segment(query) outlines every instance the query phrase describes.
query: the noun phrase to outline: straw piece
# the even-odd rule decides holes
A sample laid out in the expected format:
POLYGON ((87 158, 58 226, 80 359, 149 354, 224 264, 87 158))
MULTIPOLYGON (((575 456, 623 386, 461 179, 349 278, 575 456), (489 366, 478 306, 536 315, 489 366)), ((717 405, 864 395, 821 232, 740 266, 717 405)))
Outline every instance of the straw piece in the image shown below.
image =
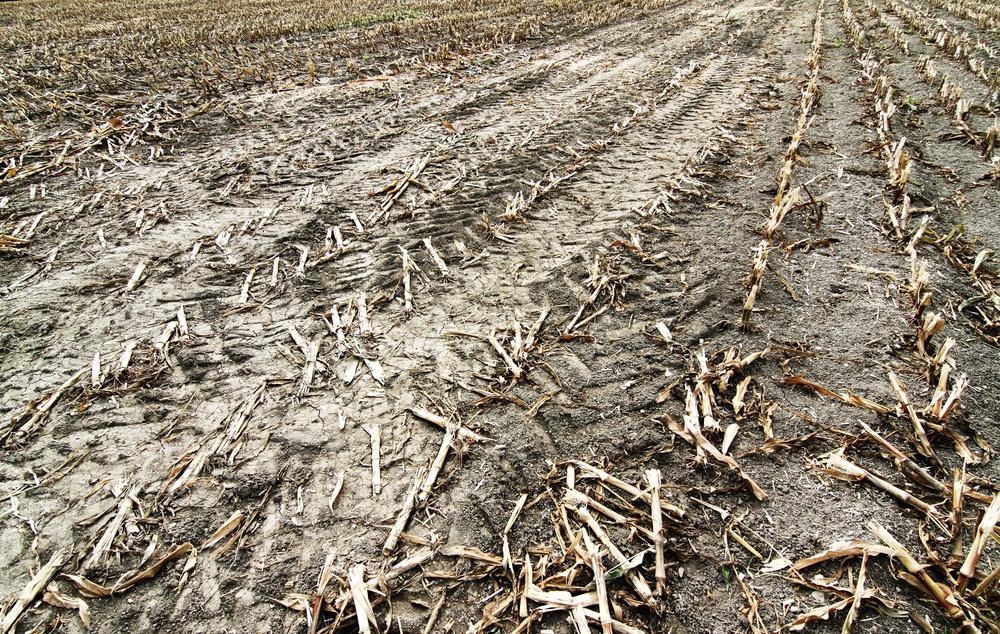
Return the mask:
POLYGON ((664 540, 660 498, 661 475, 659 469, 649 469, 646 474, 650 486, 651 500, 651 508, 655 553, 655 566, 656 592, 659 597, 664 597, 666 593, 665 583, 666 577, 664 555, 664 540))
POLYGON ((425 481, 421 487, 418 496, 420 502, 426 501, 433 489, 434 485, 446 459, 454 437, 454 429, 452 425, 448 425, 445 430, 445 433, 438 453, 431 465, 425 481))
MULTIPOLYGON (((443 428, 447 429, 449 423, 448 419, 423 409, 414 407, 408 409, 414 416, 443 428)), ((464 427, 457 427, 456 435, 467 440, 484 442, 488 441, 492 442, 492 439, 480 435, 464 427)))
POLYGON ((583 537, 589 557, 594 576, 597 593, 599 610, 599 618, 604 634, 612 634, 611 618, 604 572, 601 555, 594 546, 588 532, 584 529, 583 537))
POLYGON ((348 580, 351 594, 355 607, 360 633, 365 634, 371 634, 373 625, 375 633, 379 633, 377 623, 368 595, 368 589, 364 580, 365 564, 357 564, 348 572, 348 580))
POLYGON ((657 603, 650 588, 642 576, 630 567, 630 561, 612 541, 605 531, 589 511, 585 501, 586 496, 576 490, 569 490, 566 495, 565 500, 571 507, 586 523, 622 568, 626 570, 625 576, 642 600, 651 608, 655 610, 657 607, 657 603))
POLYGON ((38 597, 55 577, 59 571, 69 560, 69 553, 64 550, 59 550, 51 555, 49 560, 32 578, 22 590, 9 610, 0 623, 0 634, 6 634, 13 629, 16 623, 27 609, 38 597))
POLYGON ((1000 517, 1000 495, 996 495, 984 514, 978 526, 967 556, 959 574, 958 581, 959 590, 964 592, 970 581, 975 575, 978 564, 986 545, 987 540, 992 533, 1000 517))
POLYGON ((891 385, 905 411, 909 417, 914 427, 914 432, 919 444, 918 450, 923 456, 931 458, 934 454, 921 421, 910 402, 907 394, 905 388, 893 372, 889 372, 888 374, 891 385))
POLYGON ((960 619, 964 618, 964 613, 953 596, 946 595, 942 587, 931 579, 924 568, 909 553, 885 528, 875 521, 871 521, 868 525, 869 530, 893 550, 893 554, 899 559, 910 573, 918 577, 929 594, 936 599, 952 618, 960 619))
MULTIPOLYGON (((573 463, 594 476, 598 477, 601 481, 612 485, 632 495, 636 498, 651 503, 651 497, 649 491, 643 491, 634 486, 582 461, 573 461, 573 463)), ((684 518, 686 514, 684 510, 666 501, 661 499, 661 508, 665 510, 680 519, 684 518)))
POLYGON ((395 548, 397 543, 412 515, 418 491, 426 473, 426 469, 421 467, 418 471, 411 489, 404 502, 403 506, 398 515, 396 521, 387 538, 382 550, 384 556, 390 556, 395 548))
POLYGON ((11 433, 16 438, 20 439, 29 435, 40 426, 47 417, 51 409, 61 397, 65 391, 69 389, 72 385, 93 369, 90 367, 85 367, 77 372, 68 379, 54 392, 49 397, 41 406, 37 408, 30 419, 14 431, 12 429, 4 439, 4 445, 9 440, 11 433))
MULTIPOLYGON (((934 509, 925 502, 848 460, 837 453, 831 453, 827 459, 827 469, 844 474, 852 478, 863 479, 882 489, 900 501, 913 507, 928 515, 935 513, 934 509)), ((837 475, 836 472, 830 475, 837 475)))

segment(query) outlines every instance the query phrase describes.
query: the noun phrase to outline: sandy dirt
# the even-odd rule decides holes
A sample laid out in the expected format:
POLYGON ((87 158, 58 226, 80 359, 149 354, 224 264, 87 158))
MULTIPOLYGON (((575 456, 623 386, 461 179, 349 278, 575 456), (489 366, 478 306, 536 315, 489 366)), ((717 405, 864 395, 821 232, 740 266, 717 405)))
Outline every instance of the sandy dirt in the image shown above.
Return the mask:
MULTIPOLYGON (((951 32, 996 43, 996 32, 928 1, 846 3, 865 30, 858 45, 840 2, 690 2, 630 11, 604 25, 584 28, 542 13, 539 34, 513 44, 484 45, 424 62, 398 63, 388 43, 357 69, 278 89, 250 88, 187 123, 169 146, 106 147, 58 173, 0 181, 0 234, 20 239, 0 259, 0 410, 4 420, 0 458, 0 595, 14 598, 56 551, 71 553, 61 571, 110 588, 184 544, 192 544, 150 577, 108 597, 93 597, 64 575, 53 582, 66 597, 86 596, 93 632, 305 632, 321 571, 329 565, 328 606, 315 629, 358 630, 346 576, 359 563, 371 579, 406 557, 433 548, 424 564, 372 587, 379 631, 421 632, 442 596, 433 631, 577 631, 566 613, 497 602, 524 590, 524 561, 547 557, 548 577, 575 566, 580 577, 557 581, 574 594, 591 589, 585 548, 563 555, 582 519, 559 512, 571 461, 583 461, 645 490, 647 469, 661 471, 663 501, 683 510, 666 524, 666 592, 646 607, 622 575, 606 581, 615 619, 646 632, 770 632, 840 598, 814 581, 854 587, 862 556, 792 571, 773 562, 806 558, 850 538, 879 543, 868 522, 880 522, 948 586, 1000 481, 991 458, 1000 441, 1000 375, 994 254, 1000 247, 996 166, 976 145, 994 123, 996 58, 974 48, 982 73, 906 21, 907 10, 929 15, 951 32), (786 191, 805 185, 775 233, 747 329, 741 324, 749 281, 811 75, 816 89, 786 191), (455 439, 438 477, 389 556, 382 546, 421 469, 437 457, 445 432, 412 412, 428 410, 489 440, 455 439), (956 466, 967 473, 958 565, 945 565, 952 555, 952 495, 907 480, 862 425, 877 431, 950 488, 956 466), (879 74, 892 84, 891 144, 905 136, 909 181, 895 190, 875 106, 879 74), (844 457, 936 506, 924 513, 870 483, 834 478, 827 455, 844 447, 844 457), (889 377, 897 376, 926 427, 934 456, 926 456, 889 377), (964 375, 968 385, 946 418, 928 411, 945 365, 945 399, 964 375), (691 424, 717 449, 732 424, 731 467, 692 445, 691 424), (910 217, 898 237, 888 213, 896 190, 909 196, 910 217), (972 106, 956 126, 954 95, 940 96, 945 73, 972 106), (502 559, 506 539, 514 564, 452 556, 461 545, 502 559), (885 407, 883 414, 844 401, 850 393, 885 407), (380 488, 373 481, 373 436, 379 437, 380 488), (821 35, 816 73, 807 63, 817 30, 821 35), (931 315, 943 320, 941 330, 922 338, 931 315), (868 51, 880 65, 873 76, 860 61, 868 51), (930 55, 939 75, 929 78, 922 55, 930 55), (206 544, 231 519, 231 534, 206 544), (46 412, 49 396, 76 375, 46 412)), ((867 585, 885 601, 860 601, 854 632, 914 632, 923 618, 937 631, 953 631, 962 622, 899 576, 900 561, 873 552, 866 561, 867 585)), ((627 515, 625 522, 594 513, 627 559, 647 551, 634 571, 655 588, 648 505, 577 466, 575 488, 627 515)), ((74 610, 38 602, 15 631, 85 631, 74 610)), ((963 608, 981 631, 991 631, 992 590, 963 608)), ((806 626, 807 631, 840 632, 847 609, 806 626)), ((991 540, 979 566, 979 580, 1000 564, 1000 551, 991 540)))

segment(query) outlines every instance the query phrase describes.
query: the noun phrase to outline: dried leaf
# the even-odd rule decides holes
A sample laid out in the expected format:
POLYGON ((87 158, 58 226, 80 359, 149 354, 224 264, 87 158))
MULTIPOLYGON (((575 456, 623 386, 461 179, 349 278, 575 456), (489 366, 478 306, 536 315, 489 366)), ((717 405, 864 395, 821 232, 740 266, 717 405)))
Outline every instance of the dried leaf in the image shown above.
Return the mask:
POLYGON ((800 376, 790 376, 781 381, 782 384, 802 387, 819 394, 832 397, 838 400, 842 400, 841 396, 819 385, 800 376))
POLYGON ((47 603, 54 606, 69 609, 77 610, 81 620, 87 630, 90 628, 91 618, 88 605, 82 598, 69 597, 61 593, 55 583, 50 583, 46 589, 42 598, 47 603))
POLYGON ((847 540, 832 544, 829 549, 813 556, 801 559, 792 566, 792 570, 797 571, 815 564, 832 559, 862 555, 867 551, 871 554, 884 554, 892 556, 896 553, 890 547, 862 540, 847 540))
POLYGON ((777 557, 761 568, 760 572, 763 574, 773 573, 793 566, 793 562, 783 557, 777 557))
POLYGON ((71 581, 76 586, 83 596, 95 598, 111 596, 112 590, 95 583, 81 576, 70 574, 62 574, 61 576, 71 581))
POLYGON ((242 512, 236 512, 202 545, 201 549, 204 550, 212 547, 228 535, 238 527, 244 516, 242 512))
POLYGON ((192 544, 188 543, 176 547, 148 568, 129 577, 117 584, 111 591, 117 593, 122 593, 136 584, 140 582, 153 577, 158 574, 167 563, 187 553, 194 551, 192 544))
POLYGON ((378 360, 363 358, 364 362, 371 373, 375 381, 381 385, 384 385, 386 380, 386 376, 382 367, 378 360))
MULTIPOLYGON (((780 628, 792 631, 802 631, 808 623, 819 620, 827 620, 832 613, 851 606, 855 600, 854 596, 826 606, 815 608, 803 614, 793 622, 780 628)), ((871 598, 874 594, 874 590, 869 589, 861 595, 861 598, 871 598)))
POLYGON ((357 375, 359 369, 362 362, 358 356, 352 355, 347 362, 344 375, 344 384, 351 384, 357 375))
POLYGON ((501 566, 503 562, 503 558, 490 554, 486 553, 474 547, 457 545, 455 546, 448 546, 441 549, 441 554, 446 556, 467 558, 485 563, 489 565, 501 566))

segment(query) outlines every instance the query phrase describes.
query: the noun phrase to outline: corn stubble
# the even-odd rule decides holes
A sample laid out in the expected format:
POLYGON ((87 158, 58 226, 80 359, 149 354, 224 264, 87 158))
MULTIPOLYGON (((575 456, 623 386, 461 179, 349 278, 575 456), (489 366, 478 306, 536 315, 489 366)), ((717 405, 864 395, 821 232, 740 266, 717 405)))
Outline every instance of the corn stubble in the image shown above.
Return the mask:
MULTIPOLYGON (((0 16, 10 25, 0 32, 0 182, 6 185, 69 173, 92 174, 137 157, 153 162, 180 140, 191 122, 210 112, 240 119, 236 94, 253 89, 278 91, 331 78, 361 78, 401 69, 431 72, 432 65, 486 47, 515 43, 540 34, 543 20, 522 2, 389 3, 268 0, 256 3, 168 2, 107 3, 26 0, 0 4, 0 16), (357 66, 362 57, 384 55, 393 52, 377 69, 357 66)), ((985 550, 1000 518, 1000 497, 975 488, 964 468, 948 473, 938 455, 946 444, 967 466, 990 459, 988 447, 976 454, 959 430, 960 401, 969 382, 950 353, 958 344, 951 337, 939 343, 946 317, 930 311, 929 275, 916 247, 929 241, 968 275, 982 296, 970 306, 992 327, 1000 305, 983 253, 957 235, 938 236, 926 218, 912 230, 907 140, 892 133, 897 108, 891 79, 866 42, 866 32, 847 0, 841 0, 842 20, 859 54, 860 77, 872 94, 876 134, 886 167, 887 229, 910 257, 911 273, 906 285, 915 309, 913 343, 928 399, 891 372, 885 376, 897 402, 880 403, 791 375, 781 383, 870 411, 892 430, 883 434, 863 422, 864 433, 844 434, 844 446, 814 462, 815 474, 871 486, 923 517, 926 557, 908 551, 887 528, 873 522, 867 526, 878 541, 845 540, 797 563, 775 556, 763 571, 788 570, 790 582, 837 598, 775 629, 796 630, 844 611, 844 632, 855 626, 862 605, 892 616, 920 619, 867 580, 871 557, 896 558, 906 570, 899 574, 967 631, 1000 630, 992 615, 1000 569, 980 570, 985 550), (850 572, 846 586, 840 579, 806 578, 799 571, 832 559, 850 572), (851 448, 865 444, 888 456, 897 473, 884 475, 851 448)), ((439 454, 427 471, 419 469, 382 550, 386 561, 336 571, 331 550, 312 594, 286 593, 275 601, 304 615, 308 632, 380 629, 375 611, 406 585, 435 578, 423 564, 464 561, 447 572, 454 584, 490 578, 498 589, 469 631, 482 631, 515 615, 519 634, 546 612, 565 612, 579 630, 638 634, 643 631, 627 623, 619 603, 661 614, 668 610, 669 583, 682 576, 679 563, 693 555, 678 545, 693 521, 663 490, 669 487, 654 468, 633 481, 612 474, 609 467, 578 460, 554 465, 540 496, 519 495, 503 534, 503 557, 469 547, 433 548, 405 530, 416 509, 428 509, 443 464, 471 444, 492 442, 454 418, 413 407, 415 417, 445 428, 439 454), (554 540, 547 546, 529 545, 515 558, 508 543, 523 517, 542 499, 550 501, 554 540), (405 541, 422 547, 394 564, 389 559, 405 541), (630 530, 629 543, 617 542, 611 526, 630 530)), ((675 396, 684 404, 683 425, 666 418, 669 430, 692 445, 698 465, 713 460, 727 466, 757 499, 768 497, 729 451, 740 438, 739 424, 719 425, 726 418, 759 420, 766 442, 745 454, 799 447, 816 438, 776 439, 770 427, 775 406, 751 391, 753 363, 768 354, 797 352, 775 346, 741 357, 733 347, 717 362, 702 350, 689 357, 694 371, 662 393, 658 403, 675 396)), ((259 505, 230 515, 198 549, 189 543, 162 549, 152 541, 138 568, 109 585, 88 578, 151 512, 136 500, 137 485, 123 481, 112 484, 117 513, 92 540, 76 573, 63 575, 87 600, 122 594, 186 554, 180 587, 198 564, 198 551, 214 551, 215 558, 242 549, 276 485, 269 485, 259 505)), ((151 383, 162 373, 171 343, 188 337, 183 309, 156 340, 127 348, 116 364, 101 363, 100 355, 10 426, 2 441, 7 448, 40 428, 54 404, 67 393, 86 398, 123 393, 151 383)), ((823 4, 815 10, 808 80, 799 97, 798 116, 777 179, 778 189, 754 256, 741 323, 748 329, 768 262, 786 215, 804 207, 801 188, 793 185, 795 166, 816 98, 823 41, 823 4)), ((171 471, 161 501, 201 478, 210 462, 237 462, 251 418, 275 384, 264 380, 205 438, 191 447, 171 471)), ((546 368, 561 389, 559 378, 544 362, 540 330, 550 311, 547 307, 527 329, 519 321, 477 337, 498 354, 513 385, 546 368)), ((950 32, 900 0, 886 0, 893 13, 984 81, 1000 85, 990 45, 950 32)), ((621 301, 629 275, 603 254, 593 259, 577 313, 559 330, 560 341, 583 336, 588 323, 621 301)), ((508 198, 497 224, 484 212, 481 228, 489 239, 513 243, 508 225, 522 222, 533 204, 582 168, 597 147, 573 151, 580 161, 508 198)), ((89 627, 87 602, 63 595, 51 582, 71 558, 58 550, 26 586, 3 618, 2 631, 9 631, 36 599, 76 611, 89 627)), ((998 125, 979 133, 968 125, 969 103, 957 81, 940 72, 931 55, 918 60, 921 76, 955 114, 956 126, 989 158, 996 144, 998 125)), ((612 23, 637 10, 632 3, 545 0, 544 8, 588 27, 612 23)), ((446 159, 427 154, 386 188, 367 225, 384 222, 427 167, 446 159)), ((965 0, 949 0, 947 10, 995 31, 1000 29, 1000 9, 965 0)), ((322 316, 341 351, 379 376, 379 363, 348 347, 339 306, 322 316)), ((306 358, 297 393, 304 397, 313 383, 320 340, 306 340, 293 328, 288 334, 306 358)), ((301 273, 349 250, 338 227, 329 228, 324 252, 310 261, 307 249, 300 252, 301 273)), ((428 279, 404 247, 399 246, 405 311, 414 311, 413 279, 428 279)), ((765 631, 759 598, 740 576, 751 631, 765 631)), ((728 521, 725 534, 759 558, 727 510, 702 502, 728 521)), ((0 252, 22 258, 31 238, 0 234, 0 252)), ((380 486, 380 429, 369 426, 374 487, 380 486)), ((152 263, 142 259, 130 277, 117 281, 129 293, 141 286, 152 263)), ((891 40, 908 54, 904 31, 873 9, 891 40)), ((448 267, 428 237, 422 243, 442 278, 450 277, 448 267)), ((364 293, 355 302, 361 335, 370 334, 364 293)), ((446 597, 443 590, 423 631, 430 632, 446 597)), ((640 107, 611 129, 621 133, 639 118, 640 107)), ((239 304, 249 306, 253 268, 246 277, 239 304)), ((341 471, 328 504, 332 514, 346 475, 341 471)), ((492 390, 480 393, 486 402, 514 398, 492 390)), ((517 401, 533 416, 554 391, 532 405, 517 401)), ((641 8, 659 9, 670 2, 653 0, 641 8)), ((670 204, 657 199, 644 216, 670 204)), ((275 287, 279 262, 275 257, 271 285, 275 287)))
POLYGON ((810 73, 808 82, 801 92, 798 110, 798 117, 785 153, 783 163, 777 175, 777 193, 772 204, 769 218, 763 229, 763 238, 754 251, 754 260, 747 286, 748 290, 741 317, 741 324, 744 329, 750 329, 753 310, 763 281, 763 273, 767 267, 773 241, 779 236, 778 231, 781 223, 792 208, 800 202, 800 188, 796 187, 790 190, 794 167, 798 159, 798 150, 809 124, 811 112, 816 100, 817 86, 820 70, 820 63, 823 41, 823 5, 818 3, 813 23, 813 36, 810 55, 807 62, 810 73))
MULTIPOLYGON (((99 164, 105 169, 139 159, 156 160, 183 138, 194 120, 205 114, 220 113, 240 123, 245 116, 239 98, 249 89, 284 90, 327 80, 341 81, 403 70, 433 72, 435 63, 486 48, 523 41, 540 34, 541 18, 519 2, 382 2, 359 0, 349 2, 268 0, 254 3, 176 2, 93 3, 82 0, 62 0, 56 3, 30 1, 0 4, 0 47, 4 60, 0 73, 0 184, 68 173, 95 176, 99 164), (357 61, 369 57, 382 60, 377 67, 360 66, 357 61)), ((576 6, 556 7, 555 11, 573 11, 576 6)), ((580 15, 569 19, 593 20, 580 15)))

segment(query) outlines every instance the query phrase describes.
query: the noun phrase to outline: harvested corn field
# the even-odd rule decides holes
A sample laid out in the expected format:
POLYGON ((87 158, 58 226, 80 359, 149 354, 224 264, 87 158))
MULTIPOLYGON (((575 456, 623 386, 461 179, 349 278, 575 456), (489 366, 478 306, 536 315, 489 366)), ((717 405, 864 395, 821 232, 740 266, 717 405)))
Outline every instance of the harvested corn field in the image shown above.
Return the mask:
POLYGON ((976 0, 680 0, 418 1, 103 2, 24 0, 0 3, 0 566, 1 632, 541 633, 999 632, 1000 478, 992 458, 1000 442, 999 147, 1000 9, 976 0))

